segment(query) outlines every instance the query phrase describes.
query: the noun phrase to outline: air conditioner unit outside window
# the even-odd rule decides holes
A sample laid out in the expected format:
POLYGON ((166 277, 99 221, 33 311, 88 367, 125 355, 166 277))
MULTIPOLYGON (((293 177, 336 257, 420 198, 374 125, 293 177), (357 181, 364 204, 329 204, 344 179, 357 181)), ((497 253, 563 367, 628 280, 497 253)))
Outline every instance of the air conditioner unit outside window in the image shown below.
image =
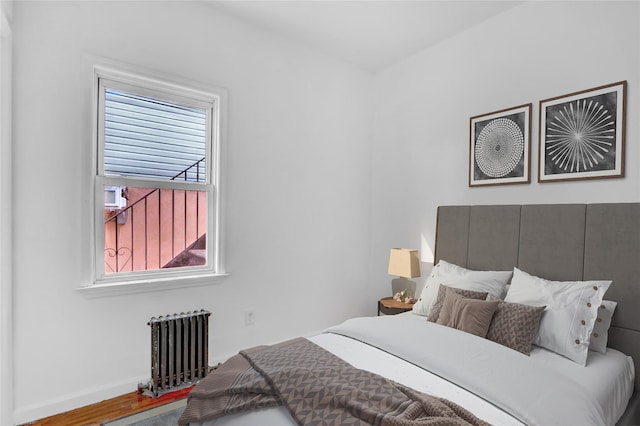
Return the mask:
POLYGON ((105 208, 117 209, 121 209, 126 207, 127 200, 122 196, 123 188, 119 186, 104 186, 104 204, 105 208))

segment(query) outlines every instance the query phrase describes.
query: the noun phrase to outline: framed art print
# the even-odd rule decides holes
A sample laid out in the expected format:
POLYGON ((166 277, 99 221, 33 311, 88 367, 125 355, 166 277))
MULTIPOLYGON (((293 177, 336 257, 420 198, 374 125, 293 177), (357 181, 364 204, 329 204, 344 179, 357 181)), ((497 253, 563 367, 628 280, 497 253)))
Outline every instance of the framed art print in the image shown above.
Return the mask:
POLYGON ((531 114, 532 104, 527 104, 490 113, 471 117, 470 126, 469 187, 480 186, 506 184, 530 183, 530 150, 531 114))
POLYGON ((608 85, 540 101, 539 162, 538 182, 619 177, 624 177, 625 102, 626 92, 626 80, 608 85))

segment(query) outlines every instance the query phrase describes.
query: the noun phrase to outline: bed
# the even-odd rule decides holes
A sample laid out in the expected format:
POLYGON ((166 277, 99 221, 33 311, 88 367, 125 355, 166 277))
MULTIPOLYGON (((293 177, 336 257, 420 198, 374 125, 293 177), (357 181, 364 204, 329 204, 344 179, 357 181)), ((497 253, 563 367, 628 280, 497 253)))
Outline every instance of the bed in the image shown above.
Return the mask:
MULTIPOLYGON (((307 421, 288 402, 286 407, 272 401, 298 393, 278 385, 292 380, 280 363, 290 358, 297 375, 307 362, 312 367, 329 359, 328 363, 357 369, 369 381, 391 381, 395 390, 411 399, 402 406, 431 405, 433 400, 421 400, 423 394, 436 396, 435 407, 445 401, 462 418, 471 413, 469 424, 457 417, 448 424, 535 425, 623 425, 640 423, 639 397, 640 378, 634 374, 640 358, 640 232, 640 203, 620 204, 522 205, 488 206, 444 206, 438 207, 434 269, 414 310, 401 315, 351 319, 316 336, 252 350, 234 357, 267 374, 264 386, 278 388, 270 402, 251 400, 249 412, 221 408, 227 415, 210 414, 217 404, 207 398, 215 393, 207 383, 212 376, 223 377, 227 370, 211 374, 193 389, 180 424, 230 425, 249 424, 347 424, 331 414, 307 421), (522 321, 531 337, 511 336, 500 331, 522 321), (528 315, 514 317, 506 314, 525 306, 528 315), (502 311, 500 325, 495 322, 502 311), (468 318, 460 313, 473 312, 468 318), (606 311, 614 315, 607 320, 606 311)), ((317 380, 305 388, 328 394, 340 392, 331 387, 342 378, 325 376, 326 369, 309 376, 317 380)), ((375 415, 364 423, 406 424, 375 415)), ((362 391, 358 375, 351 393, 362 391)), ((377 401, 378 394, 363 397, 377 401)), ((366 410, 357 404, 355 411, 366 410)))

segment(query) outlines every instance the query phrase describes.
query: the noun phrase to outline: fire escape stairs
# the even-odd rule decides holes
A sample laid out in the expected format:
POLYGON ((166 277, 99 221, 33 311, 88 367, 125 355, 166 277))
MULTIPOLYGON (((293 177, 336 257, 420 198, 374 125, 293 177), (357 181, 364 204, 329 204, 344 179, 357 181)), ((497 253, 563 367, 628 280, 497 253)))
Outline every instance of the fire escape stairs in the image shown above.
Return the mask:
MULTIPOLYGON (((166 263, 162 268, 168 268, 190 266, 198 266, 206 264, 206 233, 198 238, 192 243, 166 263)), ((159 190, 157 188, 150 191, 132 204, 105 220, 105 224, 112 221, 120 224, 119 220, 126 221, 126 215, 128 211, 133 212, 134 205, 143 202, 159 190)), ((206 159, 204 157, 171 178, 170 180, 175 180, 184 176, 184 180, 187 181, 189 171, 195 168, 195 181, 200 182, 200 164, 206 159)), ((119 253, 119 248, 115 247, 115 252, 119 253)))
POLYGON ((206 264, 206 234, 204 234, 188 247, 178 254, 171 260, 162 267, 164 268, 169 268, 189 266, 197 266, 206 264))

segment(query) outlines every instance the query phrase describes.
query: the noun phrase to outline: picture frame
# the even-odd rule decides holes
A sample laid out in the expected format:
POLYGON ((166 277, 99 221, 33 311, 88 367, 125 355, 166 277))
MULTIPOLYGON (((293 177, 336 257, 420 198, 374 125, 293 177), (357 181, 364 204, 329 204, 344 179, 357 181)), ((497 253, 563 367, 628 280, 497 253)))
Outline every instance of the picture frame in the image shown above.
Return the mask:
POLYGON ((626 80, 539 101, 538 183, 558 181, 624 177, 625 118, 626 114, 626 80))
POLYGON ((511 184, 530 184, 531 111, 533 105, 530 103, 485 114, 470 117, 469 174, 469 187, 511 184))

